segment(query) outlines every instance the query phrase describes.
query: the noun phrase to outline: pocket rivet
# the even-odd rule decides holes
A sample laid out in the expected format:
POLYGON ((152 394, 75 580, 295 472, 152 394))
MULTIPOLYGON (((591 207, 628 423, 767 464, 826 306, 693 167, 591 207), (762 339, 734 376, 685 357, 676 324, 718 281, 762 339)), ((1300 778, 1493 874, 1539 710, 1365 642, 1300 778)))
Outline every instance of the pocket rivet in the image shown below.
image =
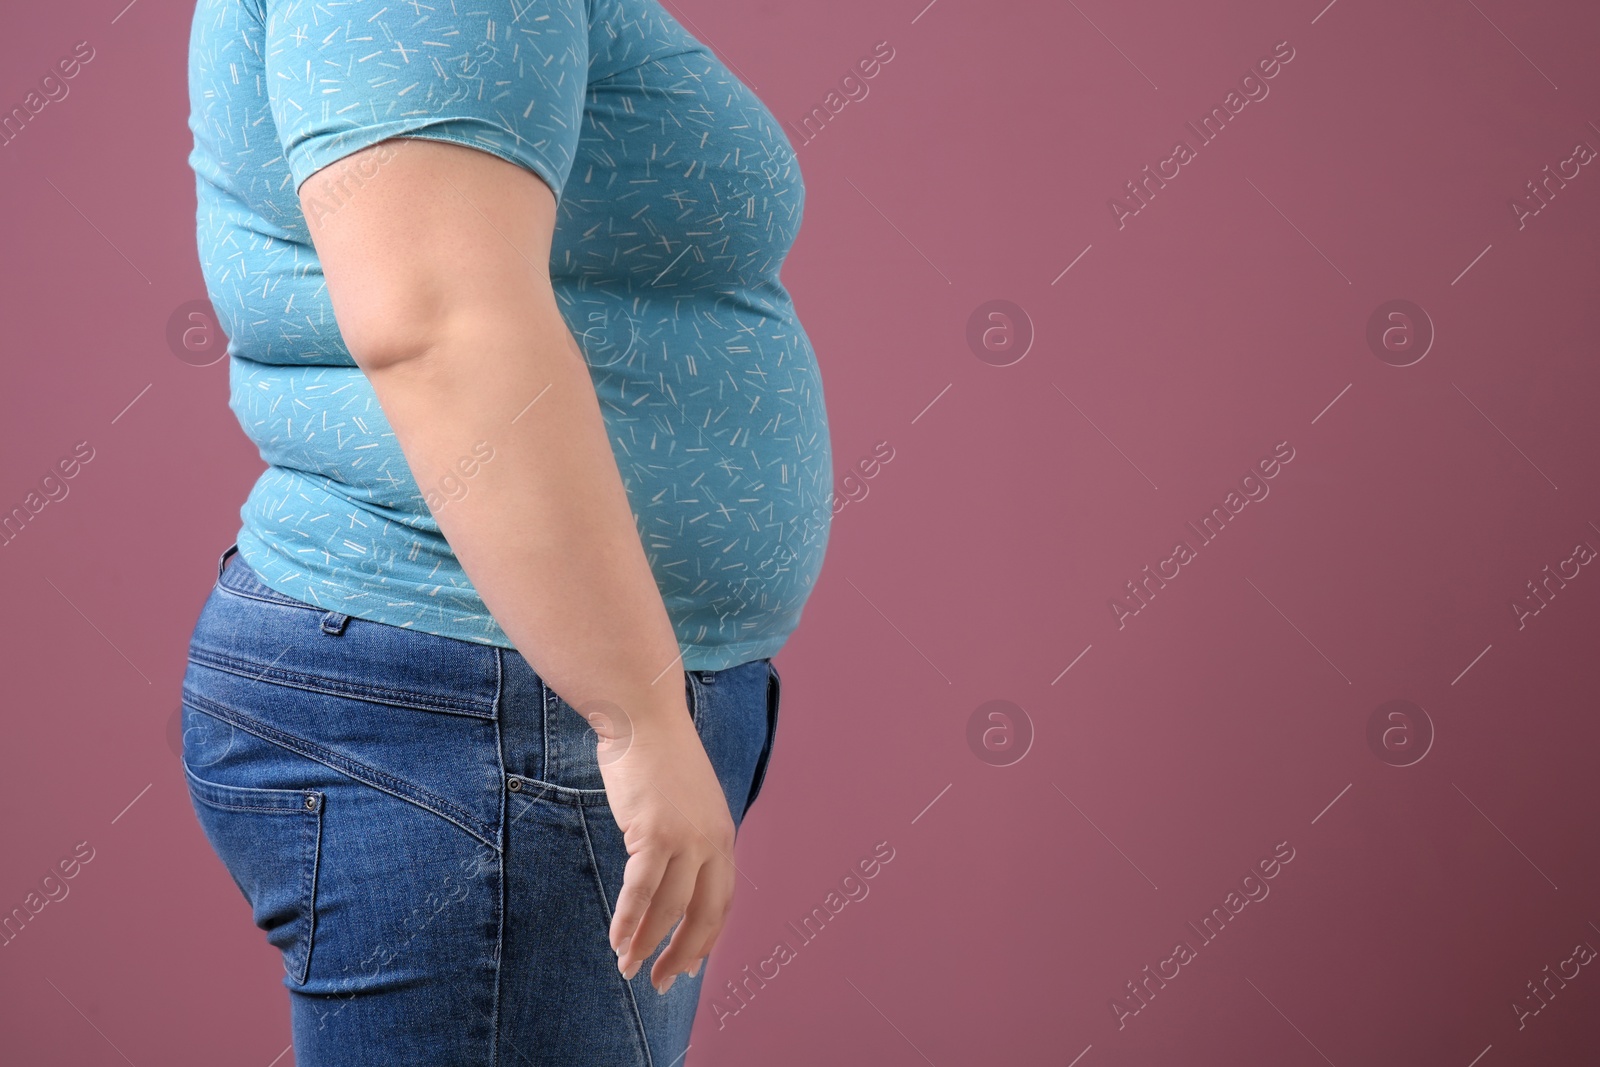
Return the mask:
POLYGON ((305 808, 312 811, 316 810, 318 803, 317 797, 313 795, 308 795, 305 800, 305 808))
POLYGON ((522 784, 520 779, 516 777, 511 777, 508 783, 508 789, 513 792, 520 792, 522 784))

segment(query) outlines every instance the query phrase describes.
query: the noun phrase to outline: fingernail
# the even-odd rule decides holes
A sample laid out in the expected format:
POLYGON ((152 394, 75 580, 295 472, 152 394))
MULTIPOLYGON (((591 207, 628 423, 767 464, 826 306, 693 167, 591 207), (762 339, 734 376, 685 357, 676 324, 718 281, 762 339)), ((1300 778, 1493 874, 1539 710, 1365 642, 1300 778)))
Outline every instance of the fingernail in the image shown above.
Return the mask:
POLYGON ((676 980, 677 974, 675 973, 668 977, 664 983, 658 989, 658 994, 665 995, 676 980))
POLYGON ((619 953, 617 964, 618 969, 626 978, 626 962, 619 953))
POLYGON ((643 961, 633 961, 622 973, 624 978, 631 981, 636 976, 643 961))
POLYGON ((691 977, 695 977, 698 973, 705 957, 696 960, 691 968, 686 973, 691 977))

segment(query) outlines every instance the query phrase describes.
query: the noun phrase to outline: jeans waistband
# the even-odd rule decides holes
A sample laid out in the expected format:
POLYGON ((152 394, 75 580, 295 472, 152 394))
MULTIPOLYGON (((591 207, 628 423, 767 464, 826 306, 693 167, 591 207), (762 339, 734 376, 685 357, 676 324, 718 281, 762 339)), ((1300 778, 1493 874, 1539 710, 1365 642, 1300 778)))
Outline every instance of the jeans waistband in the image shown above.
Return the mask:
MULTIPOLYGON (((242 567, 229 575, 225 584, 231 589, 271 601, 318 610, 325 610, 283 594, 264 584, 241 558, 239 562, 242 567)), ((335 611, 327 610, 322 621, 322 630, 331 634, 341 633, 350 616, 335 611)), ((236 541, 220 554, 217 565, 217 580, 221 582, 231 560, 240 552, 236 541)), ((715 685, 719 671, 714 670, 694 670, 689 672, 704 684, 715 685)))

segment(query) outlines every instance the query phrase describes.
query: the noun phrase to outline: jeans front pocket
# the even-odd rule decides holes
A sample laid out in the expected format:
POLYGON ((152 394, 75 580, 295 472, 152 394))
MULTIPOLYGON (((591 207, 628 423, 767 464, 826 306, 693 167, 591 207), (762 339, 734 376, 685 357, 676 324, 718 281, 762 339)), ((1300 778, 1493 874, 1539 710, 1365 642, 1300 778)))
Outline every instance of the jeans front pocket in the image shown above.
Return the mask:
POLYGON ((325 795, 319 790, 264 788, 220 784, 200 778, 185 760, 184 769, 193 806, 206 837, 250 905, 254 923, 266 933, 268 942, 281 951, 286 973, 294 984, 303 985, 307 980, 316 920, 316 888, 325 795))
POLYGON ((759 795, 765 778, 777 729, 780 702, 781 678, 769 657, 766 661, 768 678, 766 707, 767 717, 767 734, 755 767, 749 792, 744 808, 746 814, 759 795))

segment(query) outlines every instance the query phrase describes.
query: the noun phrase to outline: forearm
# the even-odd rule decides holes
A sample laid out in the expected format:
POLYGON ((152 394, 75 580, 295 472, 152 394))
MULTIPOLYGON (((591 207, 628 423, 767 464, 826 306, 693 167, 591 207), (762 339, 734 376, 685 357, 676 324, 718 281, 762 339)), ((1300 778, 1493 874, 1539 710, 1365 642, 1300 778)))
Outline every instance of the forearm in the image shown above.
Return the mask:
POLYGON ((465 493, 431 506, 442 532, 496 621, 538 674, 567 702, 585 712, 595 700, 623 707, 636 729, 661 716, 686 714, 680 649, 642 546, 586 365, 554 306, 508 311, 483 306, 428 334, 428 343, 366 371, 419 486, 427 495, 451 475, 465 484, 465 493), (458 464, 481 441, 493 447, 493 457, 465 479, 458 464))

